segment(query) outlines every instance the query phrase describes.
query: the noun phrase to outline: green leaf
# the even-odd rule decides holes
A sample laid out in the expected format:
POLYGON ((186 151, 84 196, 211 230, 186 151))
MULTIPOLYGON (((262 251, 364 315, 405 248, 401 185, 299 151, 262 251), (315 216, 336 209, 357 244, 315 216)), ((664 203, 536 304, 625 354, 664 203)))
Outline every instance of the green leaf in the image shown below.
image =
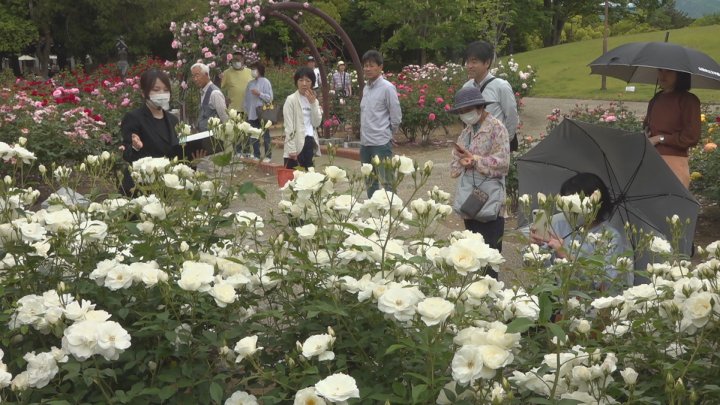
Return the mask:
POLYGON ((396 351, 407 347, 406 345, 402 344, 393 344, 385 351, 385 355, 391 354, 392 353, 396 351))
POLYGON ((542 324, 549 321, 553 311, 553 307, 551 299, 549 294, 544 293, 539 295, 539 304, 540 310, 539 319, 542 324))
POLYGON ((393 382, 392 387, 394 395, 395 394, 400 397, 405 397, 406 393, 406 389, 404 385, 402 383, 398 382, 393 382))
POLYGON ((566 335, 564 330, 557 324, 553 323, 548 323, 546 326, 549 330, 552 335, 557 337, 560 341, 564 341, 566 339, 566 335))
POLYGON ((164 401, 172 397, 177 391, 177 386, 173 384, 172 385, 168 385, 162 388, 158 391, 158 398, 164 401))
POLYGON ((222 403, 223 395, 223 390, 221 386, 216 382, 212 382, 209 389, 210 391, 210 397, 217 403, 222 403))
POLYGON ((223 167, 227 166, 231 163, 232 159, 232 154, 233 153, 229 152, 228 153, 224 153, 218 154, 212 157, 211 159, 216 166, 223 167))
POLYGON ((417 385, 412 387, 412 398, 415 403, 419 402, 420 396, 423 394, 427 391, 427 385, 421 384, 422 385, 417 385))
POLYGON ((531 327, 534 326, 534 322, 527 318, 516 318, 507 325, 507 329, 506 333, 522 333, 526 331, 531 327))

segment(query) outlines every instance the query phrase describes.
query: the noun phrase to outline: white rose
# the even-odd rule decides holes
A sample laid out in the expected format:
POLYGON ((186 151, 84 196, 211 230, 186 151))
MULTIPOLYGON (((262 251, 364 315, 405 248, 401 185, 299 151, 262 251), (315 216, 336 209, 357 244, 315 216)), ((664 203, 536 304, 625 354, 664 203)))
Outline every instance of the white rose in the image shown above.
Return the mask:
POLYGON ((347 180, 347 175, 346 171, 335 166, 329 166, 325 168, 325 173, 328 178, 332 181, 337 183, 338 182, 343 182, 347 180))
POLYGON ((483 369, 483 359, 479 350, 478 351, 478 346, 468 345, 460 348, 455 354, 451 363, 453 379, 457 382, 464 385, 472 382, 481 376, 483 369))
POLYGON ((417 311, 420 315, 422 320, 427 326, 431 326, 439 324, 443 322, 454 312, 455 306, 453 303, 442 298, 436 297, 432 297, 424 300, 417 305, 417 311))
POLYGON ((153 202, 146 205, 142 208, 142 212, 146 213, 151 217, 159 220, 163 220, 166 218, 167 214, 166 210, 162 202, 153 202))
POLYGON ((51 232, 66 231, 72 227, 76 220, 72 213, 71 213, 69 209, 61 209, 47 212, 44 218, 46 228, 51 232))
POLYGON ((324 399, 317 395, 316 389, 313 387, 309 387, 301 390, 296 393, 294 400, 293 405, 327 405, 327 403, 324 399))
POLYGON ((263 349, 263 347, 257 347, 257 342, 258 338, 257 334, 252 336, 249 336, 242 339, 236 344, 233 350, 239 355, 236 360, 236 364, 240 362, 245 358, 251 356, 256 352, 263 349))
POLYGON ((219 283, 215 283, 213 287, 210 289, 209 294, 214 298, 216 303, 219 307, 223 308, 232 303, 235 302, 237 295, 233 285, 227 282, 223 282, 219 283))
POLYGON ((257 399, 255 396, 243 391, 236 391, 225 401, 224 405, 258 405, 257 399))
POLYGON ((585 319, 582 319, 578 321, 576 329, 579 333, 583 334, 587 334, 591 329, 591 325, 589 321, 585 319))
POLYGON ((180 178, 175 174, 168 173, 163 175, 163 181, 166 187, 174 189, 183 189, 184 187, 180 183, 180 178))
POLYGON ((315 172, 295 172, 300 173, 294 181, 294 186, 293 188, 297 191, 305 191, 316 192, 321 188, 326 177, 324 174, 315 172))
POLYGON ((93 242, 102 242, 107 235, 108 225, 102 221, 96 220, 92 220, 84 222, 79 226, 82 230, 82 235, 85 240, 93 242))
POLYGON ((650 247, 650 250, 653 252, 663 254, 667 254, 671 253, 672 249, 670 243, 661 237, 655 236, 652 240, 650 247))
POLYGON ((683 320, 685 324, 692 324, 694 327, 699 328, 705 326, 712 315, 713 311, 713 303, 714 301, 716 310, 720 310, 720 297, 716 294, 708 292, 700 292, 694 294, 684 302, 682 306, 683 320))
POLYGON ((143 221, 145 222, 138 223, 136 226, 139 231, 148 234, 152 233, 153 229, 154 229, 154 225, 153 223, 148 221, 143 221))
POLYGON ((314 335, 308 338, 302 345, 302 355, 308 359, 317 356, 319 361, 333 360, 335 356, 331 349, 335 338, 328 334, 321 334, 319 335, 314 335))
POLYGON ((299 237, 304 240, 309 240, 313 238, 317 230, 317 226, 313 224, 308 224, 303 226, 295 228, 296 232, 297 232, 299 237))
POLYGON ((358 389, 354 378, 343 373, 337 373, 329 376, 315 384, 316 393, 331 402, 341 402, 346 401, 351 398, 358 398, 360 397, 358 389))
POLYGON ((398 171, 402 174, 407 175, 411 174, 415 172, 415 166, 413 160, 403 155, 404 156, 395 155, 393 158, 393 164, 398 166, 398 171))
POLYGON ((361 174, 366 177, 370 175, 373 171, 373 167, 371 164, 367 163, 363 163, 360 170, 361 174))
POLYGON ((478 350, 483 362, 483 367, 496 370, 509 364, 513 361, 514 357, 510 351, 495 345, 479 345, 478 350))
POLYGON ((35 242, 46 239, 45 238, 47 231, 41 224, 34 222, 20 224, 19 228, 23 241, 28 242, 35 242))
POLYGON ((378 299, 378 308, 381 312, 392 315, 396 320, 403 322, 411 320, 415 313, 415 306, 424 296, 417 287, 411 287, 405 288, 398 286, 387 289, 378 299))
POLYGON ((203 292, 210 289, 210 284, 213 280, 214 268, 213 266, 205 263, 190 261, 185 261, 183 264, 183 268, 180 280, 176 283, 183 289, 189 291, 199 291, 203 292))

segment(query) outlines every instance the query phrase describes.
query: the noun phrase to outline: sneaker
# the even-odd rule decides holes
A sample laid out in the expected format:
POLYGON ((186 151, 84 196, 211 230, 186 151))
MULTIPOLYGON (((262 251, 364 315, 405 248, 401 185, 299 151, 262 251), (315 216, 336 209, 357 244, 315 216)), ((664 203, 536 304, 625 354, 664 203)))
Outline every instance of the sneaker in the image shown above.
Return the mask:
POLYGON ((251 156, 251 160, 255 161, 259 161, 261 159, 258 157, 253 156, 252 158, 251 156))
POLYGON ((265 158, 261 161, 264 163, 270 163, 271 161, 271 159, 269 158, 265 158))

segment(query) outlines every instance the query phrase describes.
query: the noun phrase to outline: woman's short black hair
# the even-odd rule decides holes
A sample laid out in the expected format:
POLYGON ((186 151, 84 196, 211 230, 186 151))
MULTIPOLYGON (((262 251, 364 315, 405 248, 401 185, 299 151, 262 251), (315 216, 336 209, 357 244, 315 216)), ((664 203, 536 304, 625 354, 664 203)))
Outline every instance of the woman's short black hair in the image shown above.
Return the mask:
POLYGON ((265 65, 260 62, 257 62, 252 65, 252 68, 257 70, 258 72, 258 76, 261 77, 265 77, 265 69, 266 71, 265 65))
POLYGON ((294 75, 294 82, 297 88, 297 83, 300 78, 305 77, 311 80, 312 84, 311 88, 315 86, 316 79, 314 71, 310 68, 306 66, 304 66, 297 69, 294 75))
POLYGON ((144 71, 141 75, 140 78, 140 88, 145 99, 149 99, 149 94, 158 79, 169 88, 168 89, 171 93, 171 83, 168 74, 161 70, 155 68, 144 71))
POLYGON ((691 90, 691 77, 690 73, 684 72, 679 72, 678 70, 674 91, 683 92, 691 90))
POLYGON ((592 173, 579 173, 570 178, 563 183, 560 190, 560 194, 564 196, 582 193, 588 197, 597 190, 601 192, 600 203, 600 207, 595 221, 603 221, 608 219, 612 213, 613 209, 613 205, 609 191, 607 187, 600 177, 592 173))

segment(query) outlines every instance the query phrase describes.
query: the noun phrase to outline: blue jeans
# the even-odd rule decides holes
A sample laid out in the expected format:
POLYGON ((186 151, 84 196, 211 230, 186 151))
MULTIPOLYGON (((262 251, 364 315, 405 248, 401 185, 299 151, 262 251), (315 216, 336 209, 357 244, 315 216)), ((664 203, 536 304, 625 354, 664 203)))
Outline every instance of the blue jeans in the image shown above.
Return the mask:
MULTIPOLYGON (((272 151, 270 137, 270 133, 267 129, 262 132, 262 136, 265 153, 264 158, 270 159, 272 156, 272 151)), ((261 158, 260 147, 260 138, 251 138, 252 147, 254 157, 261 158)), ((255 128, 261 128, 261 122, 259 118, 255 120, 248 120, 251 126, 255 128)))
POLYGON ((379 189, 379 181, 382 181, 384 189, 395 192, 393 174, 392 170, 386 170, 382 162, 387 159, 391 159, 393 154, 392 151, 392 141, 391 141, 384 145, 360 145, 360 159, 361 163, 370 163, 374 156, 378 156, 381 162, 379 166, 374 167, 374 173, 366 179, 367 194, 368 198, 372 197, 372 194, 379 189))

